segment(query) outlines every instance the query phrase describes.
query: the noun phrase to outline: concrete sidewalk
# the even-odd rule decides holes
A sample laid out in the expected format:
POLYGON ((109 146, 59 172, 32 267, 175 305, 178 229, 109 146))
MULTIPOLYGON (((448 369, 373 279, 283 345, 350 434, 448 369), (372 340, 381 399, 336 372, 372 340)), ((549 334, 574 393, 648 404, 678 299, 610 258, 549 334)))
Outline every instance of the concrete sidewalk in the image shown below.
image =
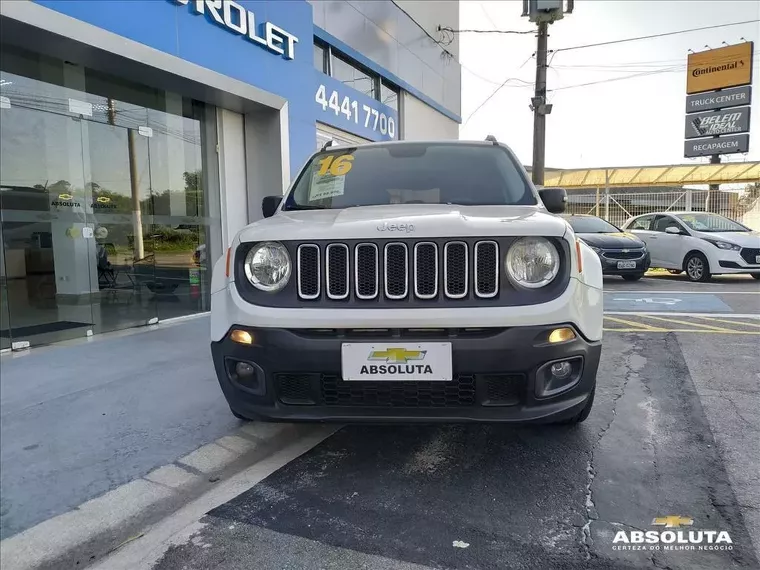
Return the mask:
POLYGON ((0 461, 3 467, 0 482, 0 536, 4 539, 136 479, 228 433, 241 425, 230 413, 214 375, 209 348, 207 315, 182 322, 120 332, 34 349, 25 353, 5 354, 0 357, 0 461))

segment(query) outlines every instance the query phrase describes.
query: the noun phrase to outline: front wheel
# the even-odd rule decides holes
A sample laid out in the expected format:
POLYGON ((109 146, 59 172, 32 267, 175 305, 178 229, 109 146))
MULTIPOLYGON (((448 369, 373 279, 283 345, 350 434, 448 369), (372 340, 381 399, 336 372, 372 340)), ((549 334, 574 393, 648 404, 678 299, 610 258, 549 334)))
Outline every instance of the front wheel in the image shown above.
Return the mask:
POLYGON ((693 282, 706 282, 710 280, 711 276, 707 259, 702 253, 692 253, 685 259, 684 266, 688 279, 693 282))
POLYGON ((644 273, 639 273, 641 274, 630 274, 622 275, 623 279, 627 281, 637 281, 643 278, 644 277, 644 273))

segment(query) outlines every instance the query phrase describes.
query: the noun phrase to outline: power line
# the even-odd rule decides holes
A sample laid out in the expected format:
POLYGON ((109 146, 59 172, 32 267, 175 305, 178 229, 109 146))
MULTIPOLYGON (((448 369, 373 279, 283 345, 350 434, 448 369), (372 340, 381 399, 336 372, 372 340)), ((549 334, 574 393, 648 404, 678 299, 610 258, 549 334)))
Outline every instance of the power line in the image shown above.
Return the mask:
POLYGON ((479 6, 484 14, 491 24, 495 31, 498 27, 495 23, 486 9, 483 3, 484 2, 478 2, 479 6))
POLYGON ((621 77, 611 78, 579 84, 560 87, 553 89, 548 90, 554 92, 562 90, 595 85, 648 76, 663 73, 667 73, 680 72, 684 70, 686 66, 677 66, 675 67, 658 70, 641 72, 621 77))
POLYGON ((680 34, 727 27, 755 23, 760 22, 760 18, 746 21, 729 23, 675 31, 635 37, 583 45, 573 46, 551 50, 554 52, 566 51, 617 44, 648 39, 652 39, 680 34))
POLYGON ((487 34, 514 35, 527 35, 531 34, 536 35, 534 30, 525 31, 503 30, 488 30, 466 29, 459 30, 446 26, 439 26, 438 31, 445 31, 456 34, 469 33, 487 34))
MULTIPOLYGON (((505 80, 482 102, 467 118, 462 125, 464 127, 474 115, 490 101, 500 90, 506 86, 508 82, 513 81, 519 81, 528 84, 528 82, 518 78, 512 78, 510 77, 505 80)), ((536 54, 531 54, 523 63, 518 69, 520 69, 526 65, 534 56, 536 54)), ((529 84, 531 86, 534 84, 530 83, 529 84)))

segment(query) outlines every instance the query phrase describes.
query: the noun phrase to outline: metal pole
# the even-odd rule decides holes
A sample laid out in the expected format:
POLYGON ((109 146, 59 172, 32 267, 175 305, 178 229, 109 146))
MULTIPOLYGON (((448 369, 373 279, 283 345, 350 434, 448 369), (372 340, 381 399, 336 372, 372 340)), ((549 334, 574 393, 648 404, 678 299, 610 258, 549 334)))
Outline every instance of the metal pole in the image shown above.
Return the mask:
POLYGON ((609 207, 610 203, 609 186, 609 172, 606 168, 605 171, 605 220, 609 221, 609 207))
POLYGON ((536 61, 536 80, 534 97, 532 103, 534 114, 533 150, 532 171, 532 178, 535 185, 544 185, 546 113, 547 115, 546 100, 547 47, 548 41, 548 21, 538 21, 538 27, 536 61))
POLYGON ((134 240, 134 255, 136 261, 145 258, 144 251, 143 230, 141 216, 140 202, 139 198, 138 169, 135 145, 135 129, 127 129, 128 133, 128 149, 130 173, 130 178, 132 205, 132 216, 134 240))
MULTIPOLYGON (((719 190, 719 184, 710 184, 709 189, 707 193, 705 204, 705 212, 713 212, 717 213, 718 208, 712 208, 713 204, 717 203, 719 200, 718 196, 719 190)), ((710 158, 710 164, 721 164, 721 155, 712 155, 710 158)))

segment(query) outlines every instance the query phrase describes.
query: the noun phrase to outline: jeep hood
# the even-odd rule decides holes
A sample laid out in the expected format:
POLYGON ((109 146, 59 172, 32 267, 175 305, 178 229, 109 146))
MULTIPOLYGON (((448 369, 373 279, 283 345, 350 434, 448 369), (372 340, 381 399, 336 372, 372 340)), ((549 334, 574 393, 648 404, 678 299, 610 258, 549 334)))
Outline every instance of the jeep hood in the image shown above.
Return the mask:
POLYGON ((567 223, 562 219, 534 206, 471 206, 414 204, 353 207, 344 209, 289 211, 279 212, 274 216, 251 224, 242 230, 239 235, 241 242, 268 240, 375 239, 453 237, 524 236, 541 236, 562 237, 568 229, 567 223))

